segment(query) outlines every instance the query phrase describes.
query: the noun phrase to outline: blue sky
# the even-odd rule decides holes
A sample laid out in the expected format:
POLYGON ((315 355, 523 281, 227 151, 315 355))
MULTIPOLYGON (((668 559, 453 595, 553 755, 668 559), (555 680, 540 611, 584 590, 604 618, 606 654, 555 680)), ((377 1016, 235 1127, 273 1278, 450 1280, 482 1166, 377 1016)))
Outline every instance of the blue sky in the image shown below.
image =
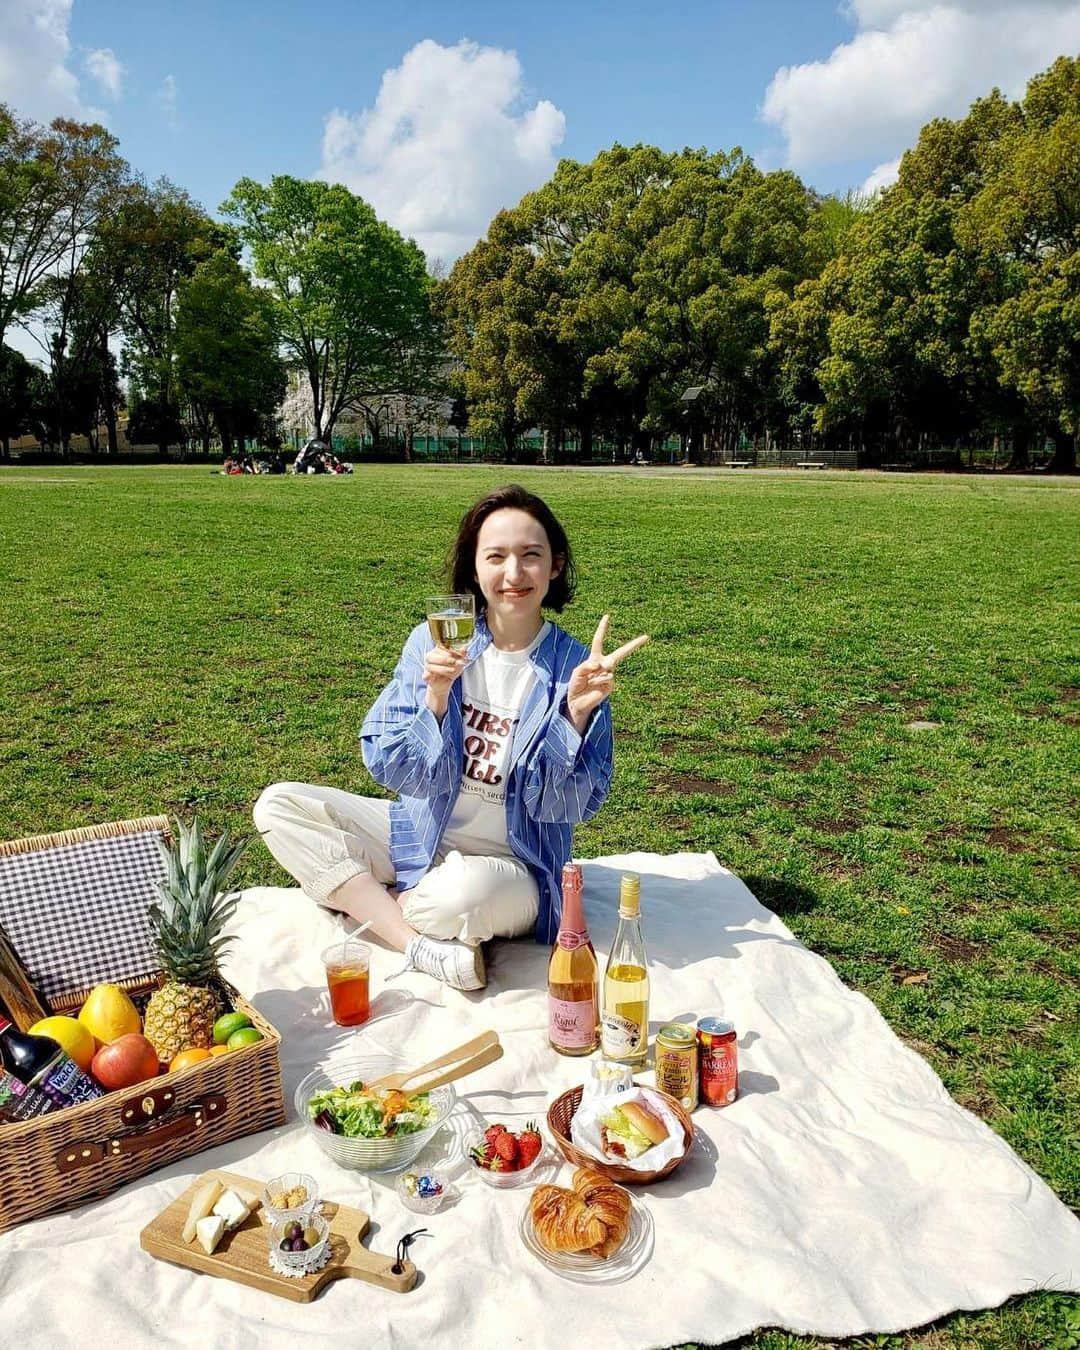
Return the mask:
POLYGON ((1080 0, 686 0, 679 4, 621 0, 551 0, 542 6, 480 0, 399 2, 267 0, 0 0, 0 99, 39 121, 62 115, 102 118, 119 137, 123 155, 150 179, 165 174, 214 211, 240 175, 265 180, 275 173, 328 177, 347 183, 435 258, 450 261, 482 234, 493 212, 544 181, 562 156, 587 160, 614 141, 745 149, 765 168, 791 167, 823 192, 889 182, 901 153, 929 117, 962 115, 972 99, 997 84, 1013 96, 1059 53, 1080 51, 1080 0))

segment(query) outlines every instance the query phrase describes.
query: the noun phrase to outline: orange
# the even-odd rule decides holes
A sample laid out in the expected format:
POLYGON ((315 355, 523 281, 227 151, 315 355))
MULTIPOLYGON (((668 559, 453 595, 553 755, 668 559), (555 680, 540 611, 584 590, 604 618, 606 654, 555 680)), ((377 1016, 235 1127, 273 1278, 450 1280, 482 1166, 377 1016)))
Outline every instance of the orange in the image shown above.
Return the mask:
POLYGON ((175 1055, 169 1064, 169 1072, 186 1068, 198 1063, 210 1057, 210 1051, 205 1048, 190 1048, 182 1051, 175 1055))
POLYGON ((216 1045, 209 1050, 209 1055, 212 1057, 217 1057, 229 1053, 229 1047, 226 1045, 216 1045))

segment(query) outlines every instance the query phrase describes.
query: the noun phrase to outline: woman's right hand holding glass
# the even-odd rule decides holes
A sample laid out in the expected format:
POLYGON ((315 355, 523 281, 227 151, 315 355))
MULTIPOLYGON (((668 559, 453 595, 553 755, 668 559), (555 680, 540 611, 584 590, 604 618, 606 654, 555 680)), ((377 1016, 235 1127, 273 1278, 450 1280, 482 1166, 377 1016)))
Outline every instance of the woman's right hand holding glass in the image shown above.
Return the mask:
POLYGON ((451 688, 468 664, 469 658, 467 652, 459 652, 437 645, 426 652, 424 657, 423 680, 427 686, 425 705, 440 722, 446 711, 451 688))

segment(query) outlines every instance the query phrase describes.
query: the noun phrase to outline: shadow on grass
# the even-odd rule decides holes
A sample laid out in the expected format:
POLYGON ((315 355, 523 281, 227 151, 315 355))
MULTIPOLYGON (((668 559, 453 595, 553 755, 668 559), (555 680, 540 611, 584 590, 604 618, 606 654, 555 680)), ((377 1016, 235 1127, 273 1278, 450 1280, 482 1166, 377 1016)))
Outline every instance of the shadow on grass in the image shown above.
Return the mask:
POLYGON ((781 917, 809 913, 817 905, 817 896, 813 891, 782 878, 753 875, 741 877, 746 886, 762 904, 781 917))

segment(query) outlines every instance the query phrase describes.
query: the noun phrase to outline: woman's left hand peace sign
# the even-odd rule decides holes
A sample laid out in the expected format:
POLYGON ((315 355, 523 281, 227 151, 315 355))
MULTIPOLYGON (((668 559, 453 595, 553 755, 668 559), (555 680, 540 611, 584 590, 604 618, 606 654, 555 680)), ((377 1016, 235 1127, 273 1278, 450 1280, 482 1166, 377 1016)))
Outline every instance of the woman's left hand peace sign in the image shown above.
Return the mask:
POLYGON ((614 670, 623 660, 650 640, 648 635, 640 635, 605 655, 603 649, 608 629, 610 616, 605 614, 600 620, 592 641, 589 658, 578 665, 571 674, 567 694, 567 707, 570 718, 579 734, 583 734, 589 718, 595 708, 609 696, 614 686, 614 670))

